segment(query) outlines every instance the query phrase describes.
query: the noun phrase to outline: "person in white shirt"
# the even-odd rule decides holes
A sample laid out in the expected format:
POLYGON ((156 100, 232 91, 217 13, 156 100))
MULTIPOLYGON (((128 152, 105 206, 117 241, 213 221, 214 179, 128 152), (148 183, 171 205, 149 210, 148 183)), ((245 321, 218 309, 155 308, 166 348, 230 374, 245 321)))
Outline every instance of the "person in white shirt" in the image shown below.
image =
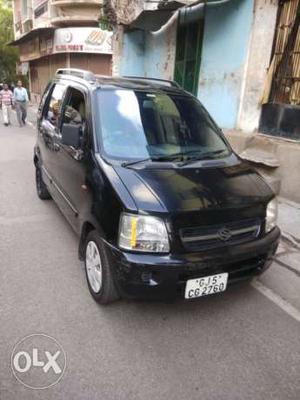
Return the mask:
POLYGON ((4 125, 6 126, 10 125, 11 121, 10 117, 13 101, 13 93, 9 89, 7 83, 3 84, 3 90, 0 91, 0 106, 2 107, 3 119, 4 125))
POLYGON ((14 101, 16 109, 17 117, 20 127, 21 127, 26 124, 27 110, 27 103, 29 100, 27 90, 22 85, 22 81, 19 80, 17 83, 17 87, 14 90, 14 101))

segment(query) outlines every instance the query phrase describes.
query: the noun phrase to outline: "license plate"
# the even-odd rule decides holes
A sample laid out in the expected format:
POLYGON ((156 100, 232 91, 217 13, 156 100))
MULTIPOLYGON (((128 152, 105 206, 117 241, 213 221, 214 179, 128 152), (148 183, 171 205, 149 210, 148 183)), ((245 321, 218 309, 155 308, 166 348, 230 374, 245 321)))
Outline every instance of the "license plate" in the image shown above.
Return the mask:
POLYGON ((228 277, 228 273, 222 273, 220 274, 214 275, 193 279, 188 280, 186 284, 185 293, 185 299, 190 299, 217 293, 222 292, 226 290, 228 277))

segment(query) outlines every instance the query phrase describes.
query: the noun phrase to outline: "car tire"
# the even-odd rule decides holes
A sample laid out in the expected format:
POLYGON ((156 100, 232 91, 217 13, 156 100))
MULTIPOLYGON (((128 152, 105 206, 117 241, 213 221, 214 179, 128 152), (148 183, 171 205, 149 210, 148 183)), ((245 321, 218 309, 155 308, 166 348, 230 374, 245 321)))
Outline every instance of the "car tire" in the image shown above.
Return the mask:
POLYGON ((112 269, 108 259, 107 254, 100 235, 94 230, 89 233, 85 242, 84 251, 84 260, 86 276, 89 289, 90 292, 95 301, 103 305, 111 303, 119 299, 119 295, 113 279, 112 269))
POLYGON ((41 200, 46 200, 51 199, 51 196, 43 179, 41 169, 39 165, 36 165, 36 188, 38 196, 41 200))

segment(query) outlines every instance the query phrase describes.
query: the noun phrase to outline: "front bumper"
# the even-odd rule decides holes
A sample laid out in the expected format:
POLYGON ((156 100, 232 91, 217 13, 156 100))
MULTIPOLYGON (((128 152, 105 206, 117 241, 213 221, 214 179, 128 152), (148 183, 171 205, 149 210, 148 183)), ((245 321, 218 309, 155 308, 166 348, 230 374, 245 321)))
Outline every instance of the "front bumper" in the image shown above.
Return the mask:
POLYGON ((126 252, 112 246, 105 241, 107 253, 110 263, 113 267, 114 280, 122 297, 144 299, 171 300, 177 297, 184 297, 186 280, 225 272, 229 272, 228 285, 259 275, 269 267, 277 249, 280 237, 280 231, 277 227, 264 237, 254 241, 234 246, 195 253, 173 255, 173 254, 164 255, 142 254, 126 252))

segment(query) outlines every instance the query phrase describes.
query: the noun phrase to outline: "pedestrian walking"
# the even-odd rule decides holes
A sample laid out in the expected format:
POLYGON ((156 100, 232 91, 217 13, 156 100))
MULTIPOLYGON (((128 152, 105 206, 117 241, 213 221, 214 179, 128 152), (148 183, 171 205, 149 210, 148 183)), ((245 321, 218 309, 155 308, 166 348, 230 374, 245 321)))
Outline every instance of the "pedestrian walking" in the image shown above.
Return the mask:
POLYGON ((14 90, 14 102, 16 109, 17 117, 20 127, 21 127, 26 124, 27 110, 28 94, 26 89, 22 85, 22 81, 19 80, 17 83, 17 87, 14 90))
POLYGON ((11 124, 11 111, 13 104, 13 94, 11 90, 9 90, 7 83, 3 84, 3 88, 0 92, 0 101, 2 109, 3 119, 4 125, 7 126, 11 124))

